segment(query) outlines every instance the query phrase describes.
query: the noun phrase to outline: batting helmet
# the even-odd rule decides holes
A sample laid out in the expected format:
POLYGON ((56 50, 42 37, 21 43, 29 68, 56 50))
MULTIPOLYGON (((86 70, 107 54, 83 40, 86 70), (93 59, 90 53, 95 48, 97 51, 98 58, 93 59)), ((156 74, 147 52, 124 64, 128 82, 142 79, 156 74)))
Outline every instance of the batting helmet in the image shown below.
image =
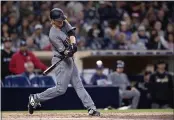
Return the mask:
POLYGON ((67 18, 64 14, 64 13, 61 9, 57 8, 55 8, 51 10, 50 13, 50 18, 54 20, 65 20, 67 18))

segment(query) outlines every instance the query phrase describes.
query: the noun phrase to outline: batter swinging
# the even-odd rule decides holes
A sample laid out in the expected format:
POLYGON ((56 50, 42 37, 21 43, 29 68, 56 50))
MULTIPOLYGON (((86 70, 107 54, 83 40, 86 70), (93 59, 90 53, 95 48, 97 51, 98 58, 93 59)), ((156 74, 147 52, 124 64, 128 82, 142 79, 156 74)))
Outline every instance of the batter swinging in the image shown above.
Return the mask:
POLYGON ((52 27, 51 27, 49 35, 50 41, 52 43, 54 56, 52 59, 52 64, 56 63, 58 61, 63 57, 66 56, 67 58, 62 61, 55 69, 55 73, 57 82, 56 86, 48 89, 43 92, 35 94, 31 94, 29 97, 28 110, 30 114, 33 114, 35 108, 36 110, 37 106, 39 106, 41 101, 42 102, 48 100, 61 95, 65 93, 68 87, 68 85, 70 82, 75 89, 75 90, 78 96, 81 100, 83 104, 88 110, 88 114, 92 116, 100 116, 100 112, 96 110, 96 108, 93 101, 85 89, 80 78, 78 71, 73 59, 73 55, 77 50, 75 34, 75 28, 70 25, 68 21, 67 21, 63 11, 59 8, 55 8, 51 10, 50 15, 52 27))

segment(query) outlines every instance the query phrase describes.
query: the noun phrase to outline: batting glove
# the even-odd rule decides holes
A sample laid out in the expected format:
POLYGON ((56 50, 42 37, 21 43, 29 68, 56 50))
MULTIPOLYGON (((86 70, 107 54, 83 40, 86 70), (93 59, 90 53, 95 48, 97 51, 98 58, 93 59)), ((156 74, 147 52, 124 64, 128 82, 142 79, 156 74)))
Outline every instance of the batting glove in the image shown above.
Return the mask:
POLYGON ((74 42, 71 46, 70 44, 70 49, 72 50, 73 54, 76 52, 77 52, 77 46, 74 42))
POLYGON ((68 57, 72 57, 73 55, 74 54, 72 50, 65 50, 64 53, 64 55, 68 57))

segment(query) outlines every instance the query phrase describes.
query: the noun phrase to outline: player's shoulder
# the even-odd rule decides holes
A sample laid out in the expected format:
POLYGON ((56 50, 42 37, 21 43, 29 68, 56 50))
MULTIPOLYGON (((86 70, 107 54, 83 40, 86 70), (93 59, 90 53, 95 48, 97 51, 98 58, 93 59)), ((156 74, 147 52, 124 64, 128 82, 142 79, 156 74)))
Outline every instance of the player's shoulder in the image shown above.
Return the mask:
POLYGON ((60 31, 56 29, 56 28, 52 26, 50 29, 49 36, 49 38, 54 38, 60 35, 60 33, 59 35, 60 31))
POLYGON ((49 36, 53 34, 55 32, 55 28, 53 26, 50 28, 49 35, 49 36))
POLYGON ((125 73, 121 73, 122 76, 127 77, 127 74, 125 73))
POLYGON ((170 77, 172 77, 174 75, 170 72, 166 71, 166 75, 170 77))

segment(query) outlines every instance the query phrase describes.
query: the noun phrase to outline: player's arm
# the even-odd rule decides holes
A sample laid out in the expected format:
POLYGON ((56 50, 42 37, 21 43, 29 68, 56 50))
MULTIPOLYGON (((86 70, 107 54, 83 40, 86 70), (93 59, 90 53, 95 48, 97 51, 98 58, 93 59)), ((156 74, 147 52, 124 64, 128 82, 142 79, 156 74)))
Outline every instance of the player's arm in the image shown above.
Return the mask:
POLYGON ((74 54, 77 50, 77 47, 75 35, 75 31, 73 30, 72 30, 67 34, 69 34, 70 44, 71 48, 74 54))
MULTIPOLYGON (((77 51, 76 37, 75 37, 75 27, 72 27, 67 20, 65 20, 66 27, 68 31, 69 42, 70 41, 70 50, 72 52, 72 56, 77 51)), ((65 51, 66 52, 66 51, 65 51)), ((65 54, 66 54, 66 53, 65 54)))

